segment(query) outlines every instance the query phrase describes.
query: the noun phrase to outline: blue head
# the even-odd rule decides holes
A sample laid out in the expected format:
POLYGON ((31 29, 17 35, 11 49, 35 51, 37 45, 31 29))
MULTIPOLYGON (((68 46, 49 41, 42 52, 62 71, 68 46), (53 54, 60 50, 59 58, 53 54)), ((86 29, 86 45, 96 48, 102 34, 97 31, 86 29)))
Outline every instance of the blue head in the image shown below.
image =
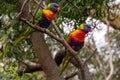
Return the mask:
POLYGON ((59 11, 60 9, 59 5, 56 3, 51 3, 50 6, 50 10, 54 12, 55 13, 59 11))
POLYGON ((92 26, 88 24, 84 24, 84 32, 87 33, 92 31, 91 27, 92 26))
POLYGON ((85 23, 81 24, 78 28, 78 29, 83 30, 87 35, 87 33, 92 31, 91 25, 87 24, 83 24, 85 23))

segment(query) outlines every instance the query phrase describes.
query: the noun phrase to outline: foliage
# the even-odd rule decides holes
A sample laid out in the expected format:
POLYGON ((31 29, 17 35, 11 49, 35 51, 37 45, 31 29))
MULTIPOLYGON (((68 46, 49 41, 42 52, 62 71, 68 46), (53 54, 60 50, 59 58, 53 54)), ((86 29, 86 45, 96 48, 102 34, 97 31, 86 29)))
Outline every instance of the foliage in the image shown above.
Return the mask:
MULTIPOLYGON (((19 21, 16 17, 18 13, 16 11, 16 5, 18 1, 19 0, 0 0, 0 49, 1 47, 0 52, 0 76, 1 80, 4 80, 4 78, 7 80, 11 80, 9 79, 16 80, 27 80, 31 78, 34 80, 40 79, 42 80, 42 76, 38 74, 39 72, 31 74, 25 74, 20 78, 17 73, 16 73, 19 67, 19 65, 24 67, 25 66, 23 63, 24 60, 35 61, 36 57, 35 52, 32 47, 32 43, 30 39, 28 38, 20 42, 19 41, 17 45, 14 44, 14 40, 26 29, 26 25, 19 21), (3 63, 3 67, 2 65, 3 63)), ((57 13, 56 23, 59 29, 63 35, 66 40, 68 35, 64 29, 66 24, 68 29, 71 28, 71 30, 75 30, 73 29, 77 27, 76 26, 84 22, 91 14, 91 10, 95 10, 95 14, 91 16, 93 17, 93 18, 101 20, 105 17, 106 5, 108 3, 112 1, 113 0, 47 0, 47 3, 52 2, 56 2, 60 4, 61 9, 59 13, 57 13)), ((112 80, 116 80, 120 79, 120 75, 119 60, 120 62, 119 55, 120 50, 119 43, 120 37, 116 37, 112 42, 111 45, 113 45, 114 55, 113 54, 114 59, 115 71, 112 80)), ((94 79, 96 80, 101 77, 102 73, 100 72, 100 68, 98 62, 97 62, 95 57, 91 57, 93 58, 87 63, 90 65, 92 65, 92 69, 96 70, 95 71, 90 73, 92 74, 94 79)), ((58 42, 54 40, 48 36, 46 36, 46 41, 52 53, 56 53, 54 52, 60 49, 64 47, 58 42)), ((82 59, 86 59, 92 51, 88 47, 84 47, 81 51, 80 49, 80 56, 82 59)), ((107 50, 104 45, 104 47, 99 49, 102 51, 102 55, 100 54, 101 57, 104 65, 107 64, 107 61, 103 60, 108 56, 107 50)), ((56 31, 52 28, 52 24, 49 29, 52 33, 56 34, 56 31)), ((111 37, 114 36, 117 32, 113 32, 109 33, 110 38, 111 37)), ((34 11, 35 6, 32 6, 31 8, 32 10, 30 11, 34 11)), ((106 70, 109 71, 109 70, 108 66, 106 70)), ((89 45, 94 46, 92 43, 89 45)), ((104 77, 101 78, 104 79, 104 77)))
POLYGON ((71 20, 76 20, 76 23, 79 24, 83 22, 85 22, 85 21, 91 13, 90 14, 91 10, 96 10, 96 12, 93 16, 94 18, 101 19, 105 16, 105 6, 107 5, 104 4, 105 2, 101 0, 97 1, 99 0, 64 0, 66 1, 60 0, 55 1, 57 0, 47 0, 50 2, 55 2, 59 3, 59 4, 61 7, 61 12, 59 13, 59 17, 62 17, 62 20, 65 21, 66 21, 65 18, 67 18, 71 20))
POLYGON ((15 8, 18 1, 19 0, 0 0, 0 13, 3 14, 8 14, 9 16, 10 13, 14 13, 16 10, 16 8, 15 8))

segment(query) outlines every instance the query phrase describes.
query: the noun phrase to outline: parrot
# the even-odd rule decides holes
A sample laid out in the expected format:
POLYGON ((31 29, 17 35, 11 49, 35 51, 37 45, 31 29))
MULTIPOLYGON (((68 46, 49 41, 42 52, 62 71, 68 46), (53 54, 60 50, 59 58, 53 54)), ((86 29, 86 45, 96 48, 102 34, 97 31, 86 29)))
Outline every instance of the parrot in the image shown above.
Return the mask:
MULTIPOLYGON (((42 10, 38 10, 38 11, 35 16, 35 24, 36 24, 40 27, 46 29, 50 26, 51 21, 54 20, 55 17, 57 12, 59 12, 60 8, 58 4, 56 3, 51 3, 47 5, 47 7, 42 10)), ((16 39, 15 39, 14 43, 16 44, 20 41, 22 41, 22 40, 27 38, 27 36, 28 36, 34 31, 36 30, 31 27, 29 25, 26 30, 16 39)), ((32 21, 33 20, 29 21, 32 22, 32 21)))
MULTIPOLYGON (((74 51, 79 51, 84 45, 85 38, 87 33, 92 31, 91 25, 83 23, 77 28, 77 29, 71 32, 70 33, 67 40, 66 39, 67 42, 74 51)), ((62 66, 61 73, 62 74, 65 69, 68 65, 69 61, 72 59, 73 55, 71 53, 67 52, 64 53, 66 54, 62 62, 62 66)))
MULTIPOLYGON (((52 4, 48 4, 47 8, 42 10, 42 16, 40 20, 37 21, 39 21, 38 25, 43 28, 48 28, 52 20, 55 18, 56 12, 58 12, 60 9, 59 5, 55 3, 50 3, 52 4)), ((39 13, 37 13, 36 18, 39 19, 40 17, 39 13)))

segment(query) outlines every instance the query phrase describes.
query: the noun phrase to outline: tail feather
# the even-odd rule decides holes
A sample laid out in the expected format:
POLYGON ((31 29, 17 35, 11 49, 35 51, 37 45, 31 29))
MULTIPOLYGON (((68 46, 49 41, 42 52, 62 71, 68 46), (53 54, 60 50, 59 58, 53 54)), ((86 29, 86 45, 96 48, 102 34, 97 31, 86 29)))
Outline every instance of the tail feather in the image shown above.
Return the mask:
POLYGON ((62 63, 61 73, 59 74, 62 74, 64 72, 68 65, 72 57, 73 56, 69 56, 69 54, 67 54, 64 59, 62 63))
POLYGON ((30 27, 26 27, 28 28, 22 33, 14 40, 14 44, 16 45, 17 44, 21 41, 27 38, 34 30, 34 29, 30 27))

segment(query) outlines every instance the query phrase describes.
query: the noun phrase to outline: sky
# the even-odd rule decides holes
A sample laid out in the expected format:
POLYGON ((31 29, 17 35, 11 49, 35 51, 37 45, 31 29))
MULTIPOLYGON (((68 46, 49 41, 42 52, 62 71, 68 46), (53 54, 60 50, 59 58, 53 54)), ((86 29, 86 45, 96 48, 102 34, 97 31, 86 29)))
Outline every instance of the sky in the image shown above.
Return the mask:
MULTIPOLYGON (((103 23, 99 21, 98 21, 95 23, 99 25, 95 26, 101 30, 95 29, 93 31, 93 35, 97 46, 100 47, 104 46, 106 41, 105 42, 105 37, 107 30, 107 26, 103 23)), ((86 21, 86 23, 91 24, 92 24, 92 22, 89 17, 86 21)), ((120 3, 120 0, 116 0, 115 2, 116 4, 120 3)), ((110 30, 114 30, 111 26, 110 29, 110 30)), ((95 22, 97 20, 92 20, 95 22)))
POLYGON ((96 21, 94 18, 93 21, 89 20, 91 19, 89 17, 86 21, 86 23, 91 24, 92 26, 92 21, 93 22, 97 22, 95 24, 97 25, 94 27, 98 27, 96 28, 94 28, 92 32, 94 39, 96 43, 97 47, 101 47, 104 46, 105 42, 105 35, 107 30, 107 26, 103 23, 98 20, 96 21))

